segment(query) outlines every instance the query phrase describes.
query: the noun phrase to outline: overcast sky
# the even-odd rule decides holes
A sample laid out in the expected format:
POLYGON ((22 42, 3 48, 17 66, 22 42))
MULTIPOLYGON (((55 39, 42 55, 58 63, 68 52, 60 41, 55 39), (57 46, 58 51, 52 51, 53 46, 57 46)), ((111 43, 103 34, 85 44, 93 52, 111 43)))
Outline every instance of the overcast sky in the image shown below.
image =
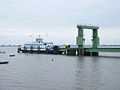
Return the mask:
MULTIPOLYGON (((77 34, 77 30, 76 25, 79 24, 89 24, 96 25, 100 26, 99 33, 100 39, 100 43, 103 44, 120 44, 120 4, 119 6, 120 2, 119 0, 0 0, 0 44, 22 44, 26 42, 33 41, 33 38, 30 37, 30 35, 33 35, 33 37, 40 35, 46 40, 44 41, 52 41, 56 44, 65 44, 63 43, 70 44, 74 44, 77 42, 75 41, 77 34)), ((86 44, 91 44, 92 30, 86 30, 85 33, 86 44)))

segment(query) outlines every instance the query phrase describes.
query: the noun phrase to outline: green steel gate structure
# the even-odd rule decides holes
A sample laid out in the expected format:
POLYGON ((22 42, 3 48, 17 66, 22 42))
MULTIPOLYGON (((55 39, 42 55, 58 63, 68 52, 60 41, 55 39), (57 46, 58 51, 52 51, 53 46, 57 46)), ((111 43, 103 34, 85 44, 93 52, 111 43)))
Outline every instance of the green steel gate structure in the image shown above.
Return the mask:
POLYGON ((115 46, 111 48, 112 47, 107 46, 109 47, 99 47, 100 45, 100 41, 98 35, 98 31, 99 27, 98 26, 88 25, 77 25, 78 31, 78 36, 76 38, 76 45, 79 47, 75 48, 70 48, 70 46, 66 48, 59 48, 60 53, 61 52, 64 52, 68 54, 75 55, 77 51, 77 55, 81 55, 92 56, 98 56, 99 54, 99 52, 120 52, 120 47, 115 47, 115 46), (84 29, 92 29, 93 31, 92 46, 91 48, 86 48, 84 44, 85 39, 84 38, 84 29))

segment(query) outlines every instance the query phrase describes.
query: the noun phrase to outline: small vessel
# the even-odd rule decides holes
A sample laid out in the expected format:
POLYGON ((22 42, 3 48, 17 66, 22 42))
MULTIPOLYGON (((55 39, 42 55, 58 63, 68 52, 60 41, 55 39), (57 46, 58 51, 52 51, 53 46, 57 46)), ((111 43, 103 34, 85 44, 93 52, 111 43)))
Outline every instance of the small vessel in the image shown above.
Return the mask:
POLYGON ((10 62, 8 61, 0 61, 0 64, 8 64, 10 62))
POLYGON ((53 42, 44 42, 43 39, 43 37, 42 39, 39 35, 39 37, 37 37, 35 42, 25 43, 21 48, 21 50, 28 50, 41 51, 53 51, 53 42))
POLYGON ((10 55, 8 56, 10 57, 14 57, 16 55, 12 54, 10 55))
POLYGON ((3 54, 7 52, 0 51, 0 54, 3 54))

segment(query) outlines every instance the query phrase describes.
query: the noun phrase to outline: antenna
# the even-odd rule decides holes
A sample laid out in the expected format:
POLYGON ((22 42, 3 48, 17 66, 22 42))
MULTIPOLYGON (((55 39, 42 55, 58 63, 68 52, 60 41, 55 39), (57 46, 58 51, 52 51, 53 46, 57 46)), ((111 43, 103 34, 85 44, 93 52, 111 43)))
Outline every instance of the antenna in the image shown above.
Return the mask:
POLYGON ((48 40, 47 41, 48 38, 48 33, 46 31, 45 36, 47 42, 48 40))
POLYGON ((38 35, 38 37, 41 37, 41 35, 38 35))
POLYGON ((33 42, 35 38, 35 36, 34 35, 30 35, 30 36, 32 39, 33 42))

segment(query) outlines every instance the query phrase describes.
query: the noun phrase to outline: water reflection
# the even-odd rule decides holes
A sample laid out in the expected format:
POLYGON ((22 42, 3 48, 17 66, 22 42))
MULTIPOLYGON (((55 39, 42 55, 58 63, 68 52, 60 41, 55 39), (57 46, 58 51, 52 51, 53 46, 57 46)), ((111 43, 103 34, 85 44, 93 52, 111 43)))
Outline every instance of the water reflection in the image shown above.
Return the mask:
POLYGON ((100 69, 101 68, 99 62, 99 58, 97 57, 93 57, 92 64, 92 70, 91 74, 92 72, 91 77, 92 78, 91 85, 91 89, 94 90, 100 90, 104 84, 103 84, 101 80, 102 80, 101 75, 102 75, 100 69))
POLYGON ((78 57, 77 59, 77 63, 76 78, 76 85, 75 90, 101 90, 102 84, 103 86, 101 79, 101 75, 99 61, 98 57, 78 57))
POLYGON ((119 86, 120 80, 120 60, 119 58, 93 57, 80 57, 74 56, 54 55, 47 55, 35 54, 13 53, 18 49, 12 48, 0 48, 1 50, 6 52, 5 54, 1 54, 0 57, 1 60, 9 60, 10 63, 6 65, 0 65, 0 90, 120 90, 120 84, 119 86), (8 54, 16 54, 14 58, 10 58, 8 54), (54 61, 51 60, 54 59, 54 61))

